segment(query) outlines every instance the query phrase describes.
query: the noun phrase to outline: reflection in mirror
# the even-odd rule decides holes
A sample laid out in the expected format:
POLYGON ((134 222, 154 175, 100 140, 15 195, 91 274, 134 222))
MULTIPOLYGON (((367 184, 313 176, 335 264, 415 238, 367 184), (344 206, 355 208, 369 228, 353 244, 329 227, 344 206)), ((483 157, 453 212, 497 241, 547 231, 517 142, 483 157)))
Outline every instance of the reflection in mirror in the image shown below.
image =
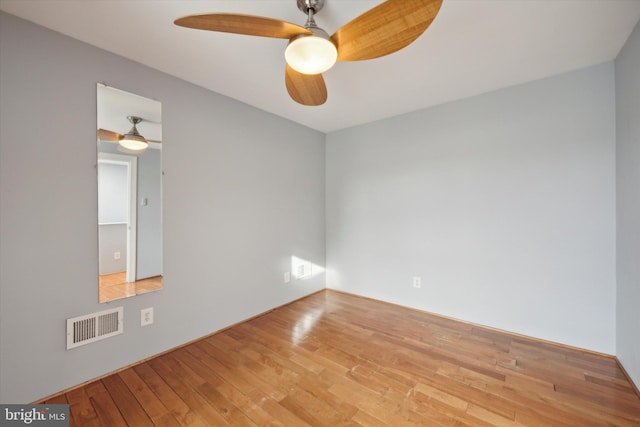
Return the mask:
POLYGON ((99 302, 107 302, 163 288, 162 267, 162 147, 161 103, 156 101, 100 84, 97 87, 98 201, 99 282, 99 302))

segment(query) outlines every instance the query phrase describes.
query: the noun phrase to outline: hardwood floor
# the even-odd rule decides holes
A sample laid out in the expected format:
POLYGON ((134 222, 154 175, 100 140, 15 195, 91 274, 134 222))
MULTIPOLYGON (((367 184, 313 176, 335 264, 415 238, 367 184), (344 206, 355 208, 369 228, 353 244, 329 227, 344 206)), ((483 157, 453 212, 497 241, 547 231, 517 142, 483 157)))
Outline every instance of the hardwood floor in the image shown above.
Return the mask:
POLYGON ((73 426, 295 426, 502 426, 517 425, 540 426, 640 426, 640 398, 613 358, 516 336, 380 302, 331 291, 323 291, 124 370, 49 399, 47 403, 69 403, 73 426))
POLYGON ((163 285, 163 276, 158 276, 152 277, 132 282, 126 282, 126 272, 99 275, 99 302, 101 303, 124 298, 155 290, 162 289, 163 285))

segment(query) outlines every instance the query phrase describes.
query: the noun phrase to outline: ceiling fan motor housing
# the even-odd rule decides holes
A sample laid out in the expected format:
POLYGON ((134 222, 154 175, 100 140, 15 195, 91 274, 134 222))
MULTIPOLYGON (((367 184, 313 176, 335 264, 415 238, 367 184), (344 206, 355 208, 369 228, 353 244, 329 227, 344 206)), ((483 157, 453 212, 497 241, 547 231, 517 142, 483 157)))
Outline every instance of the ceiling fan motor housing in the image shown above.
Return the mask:
POLYGON ((306 15, 310 9, 313 9, 314 14, 318 13, 323 7, 325 3, 325 0, 297 0, 297 5, 299 9, 306 15))

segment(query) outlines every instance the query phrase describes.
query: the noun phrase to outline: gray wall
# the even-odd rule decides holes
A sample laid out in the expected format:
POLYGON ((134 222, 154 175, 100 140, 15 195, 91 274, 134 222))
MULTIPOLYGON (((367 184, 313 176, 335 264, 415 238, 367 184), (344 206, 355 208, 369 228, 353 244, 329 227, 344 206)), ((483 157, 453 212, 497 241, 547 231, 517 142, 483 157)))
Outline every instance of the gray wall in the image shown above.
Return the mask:
POLYGON ((640 386, 640 25, 639 23, 616 59, 616 119, 617 153, 617 340, 616 355, 639 388, 640 386))
POLYGON ((125 222, 124 224, 100 224, 98 227, 99 251, 99 274, 103 275, 121 272, 126 272, 127 268, 127 230, 128 226, 125 222), (120 252, 120 259, 114 259, 114 252, 120 252))
POLYGON ((137 225, 137 252, 136 279, 142 279, 162 275, 162 171, 161 150, 150 149, 138 157, 137 225), (147 205, 140 204, 143 198, 147 199, 147 205))
POLYGON ((615 352, 615 154, 614 75, 613 62, 337 132, 327 135, 327 286, 457 318, 532 336, 611 354, 615 352), (422 288, 412 286, 412 276, 422 276, 422 288))
POLYGON ((283 272, 289 270, 293 254, 324 266, 324 135, 3 13, 0 16, 0 193, 0 402, 7 403, 30 402, 181 344, 323 288, 325 276, 283 284, 283 272), (119 301, 110 306, 124 306, 124 334, 66 352, 65 347, 65 319, 105 309, 98 301, 96 146, 96 83, 102 81, 124 90, 160 100, 163 104, 164 208, 164 290, 119 301), (154 326, 140 328, 140 308, 154 307, 154 326))

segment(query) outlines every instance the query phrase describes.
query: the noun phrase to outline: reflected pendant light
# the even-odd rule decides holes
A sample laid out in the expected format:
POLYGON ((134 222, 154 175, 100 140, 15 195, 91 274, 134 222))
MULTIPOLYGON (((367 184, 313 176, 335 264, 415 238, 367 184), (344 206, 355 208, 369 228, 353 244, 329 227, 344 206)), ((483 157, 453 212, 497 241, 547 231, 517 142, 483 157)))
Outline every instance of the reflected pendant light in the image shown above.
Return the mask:
POLYGON ((137 130, 136 125, 142 121, 141 117, 131 116, 127 116, 127 118, 133 125, 130 131, 124 135, 118 142, 120 148, 122 148, 121 152, 122 151, 133 153, 135 154, 145 152, 149 145, 148 142, 137 130))

